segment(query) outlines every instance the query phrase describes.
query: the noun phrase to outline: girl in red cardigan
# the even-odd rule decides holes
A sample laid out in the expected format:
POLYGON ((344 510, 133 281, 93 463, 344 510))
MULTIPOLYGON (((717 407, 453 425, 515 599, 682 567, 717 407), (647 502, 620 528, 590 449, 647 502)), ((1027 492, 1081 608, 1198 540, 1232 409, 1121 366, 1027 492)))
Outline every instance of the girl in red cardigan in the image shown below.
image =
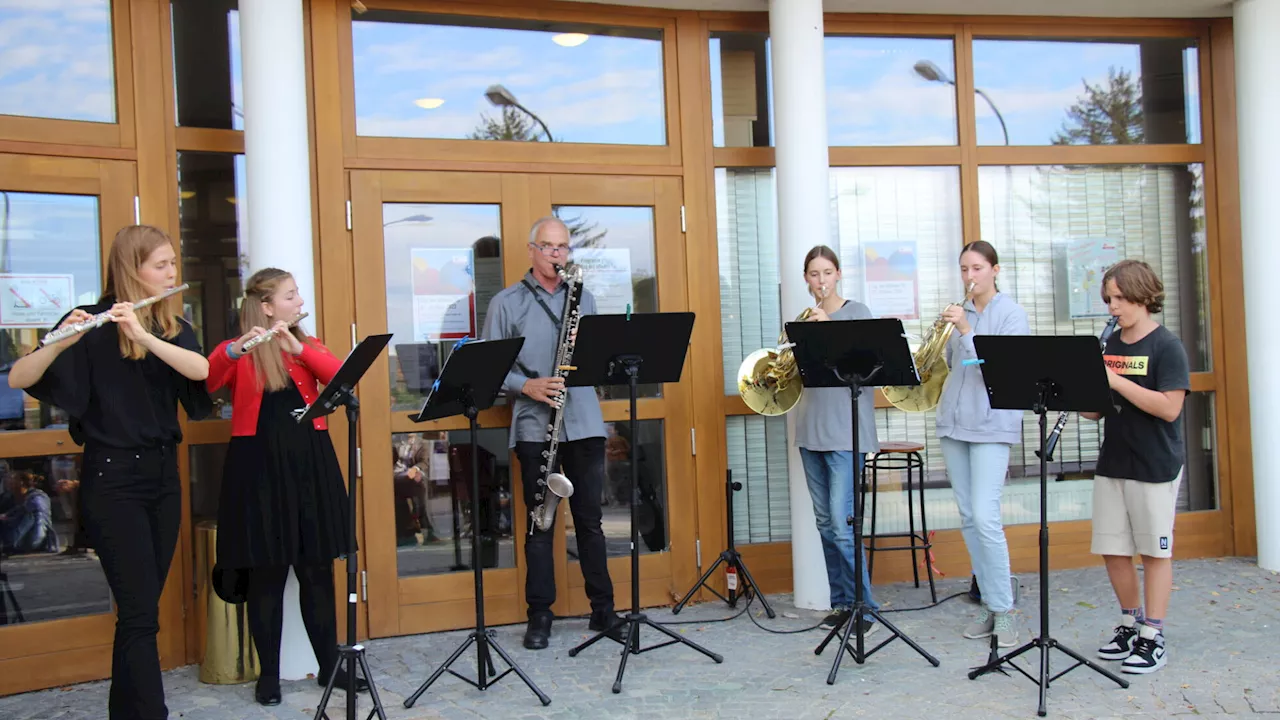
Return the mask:
MULTIPOLYGON (((337 635, 332 560, 349 552, 346 528, 349 507, 342 472, 323 417, 301 426, 291 414, 316 399, 319 389, 332 378, 342 363, 318 341, 288 323, 299 315, 304 304, 292 275, 271 267, 252 274, 247 283, 240 313, 242 337, 221 343, 210 355, 208 385, 211 392, 228 385, 232 393, 232 436, 225 461, 218 516, 217 563, 224 570, 248 573, 247 598, 250 629, 261 662, 255 697, 263 706, 281 703, 279 676, 283 597, 288 572, 291 565, 300 585, 301 614, 319 665, 318 684, 323 687, 337 664, 337 635), (243 345, 268 330, 276 330, 274 338, 244 352, 243 345)), ((334 689, 345 688, 345 673, 341 673, 334 689)), ((359 678, 358 689, 367 689, 367 683, 359 678)))

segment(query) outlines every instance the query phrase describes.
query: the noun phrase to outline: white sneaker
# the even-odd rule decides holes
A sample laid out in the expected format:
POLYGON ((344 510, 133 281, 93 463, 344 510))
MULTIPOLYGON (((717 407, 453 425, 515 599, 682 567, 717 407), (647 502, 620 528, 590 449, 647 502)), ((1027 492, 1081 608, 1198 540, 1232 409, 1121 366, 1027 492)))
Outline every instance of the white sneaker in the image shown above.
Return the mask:
POLYGON ((971 639, 981 639, 989 637, 992 633, 994 628, 995 615, 989 610, 985 609, 978 619, 968 625, 963 632, 963 637, 971 639))
POLYGON ((1114 628, 1115 634, 1111 641, 1098 649, 1097 655, 1104 660, 1121 661, 1129 657, 1133 650, 1134 645, 1138 635, 1138 630, 1135 617, 1131 615, 1122 615, 1120 624, 1114 628))
POLYGON ((1015 625, 1013 613, 1010 611, 999 613, 995 613, 992 632, 997 638, 997 643, 999 647, 1007 648, 1016 645, 1018 637, 1018 631, 1015 625))
POLYGON ((1133 652, 1123 661, 1122 672, 1133 674, 1145 674, 1154 672, 1165 666, 1167 659, 1164 636, 1159 630, 1143 624, 1139 630, 1138 637, 1134 644, 1133 652))

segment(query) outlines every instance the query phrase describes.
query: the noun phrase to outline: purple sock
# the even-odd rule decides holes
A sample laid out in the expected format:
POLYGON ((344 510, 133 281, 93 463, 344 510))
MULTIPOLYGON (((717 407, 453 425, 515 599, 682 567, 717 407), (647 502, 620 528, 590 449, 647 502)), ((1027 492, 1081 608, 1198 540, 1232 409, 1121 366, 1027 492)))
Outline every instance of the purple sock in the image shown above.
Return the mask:
POLYGON ((1135 618, 1135 624, 1142 624, 1146 620, 1142 606, 1137 608, 1122 608, 1122 614, 1132 616, 1135 618))
POLYGON ((1153 628, 1162 633, 1163 629, 1163 619, 1148 618, 1147 617, 1142 622, 1148 626, 1153 628))

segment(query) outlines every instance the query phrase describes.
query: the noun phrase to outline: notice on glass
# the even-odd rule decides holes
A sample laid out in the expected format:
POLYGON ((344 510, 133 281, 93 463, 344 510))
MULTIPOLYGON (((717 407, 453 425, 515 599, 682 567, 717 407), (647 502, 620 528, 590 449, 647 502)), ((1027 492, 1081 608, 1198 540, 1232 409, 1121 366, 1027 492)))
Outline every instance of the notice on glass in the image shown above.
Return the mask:
POLYGON ((625 314, 629 306, 633 304, 633 292, 630 253, 629 249, 586 248, 573 250, 573 261, 582 267, 585 288, 589 290, 595 298, 598 314, 625 314))
POLYGON ((1111 314, 1101 298, 1102 279, 1107 269, 1120 260, 1118 242, 1109 238, 1077 238, 1069 241, 1067 247, 1067 273, 1070 319, 1107 317, 1111 314))
POLYGON ((452 248, 412 248, 410 257, 414 338, 414 342, 430 342, 476 336, 474 305, 473 260, 471 247, 452 248))
POLYGON ((0 274, 0 328, 51 328, 69 311, 74 308, 73 276, 68 274, 0 274))
POLYGON ((918 294, 918 266, 915 241, 891 241, 887 242, 869 242, 863 244, 864 260, 864 298, 873 317, 884 318, 917 319, 919 315, 918 294))

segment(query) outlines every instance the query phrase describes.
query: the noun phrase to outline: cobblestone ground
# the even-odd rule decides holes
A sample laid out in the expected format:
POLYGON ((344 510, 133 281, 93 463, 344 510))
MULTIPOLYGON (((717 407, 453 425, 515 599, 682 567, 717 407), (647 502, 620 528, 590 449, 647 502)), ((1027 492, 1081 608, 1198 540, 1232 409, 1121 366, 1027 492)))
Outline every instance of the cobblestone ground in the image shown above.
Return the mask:
MULTIPOLYGON (((621 694, 611 693, 620 647, 607 640, 570 659, 568 649, 589 636, 584 618, 557 621, 549 650, 533 652, 521 648, 522 625, 497 628, 500 643, 554 701, 543 708, 513 673, 483 693, 448 675, 441 679, 409 710, 403 701, 466 636, 457 632, 371 641, 366 647, 389 719, 484 718, 931 718, 1035 717, 1037 686, 1018 674, 967 679, 966 671, 985 657, 985 646, 959 635, 976 608, 959 597, 929 610, 892 614, 887 617, 942 662, 935 669, 900 640, 891 643, 860 666, 846 659, 833 686, 825 682, 836 644, 817 657, 812 652, 824 633, 769 634, 744 615, 725 623, 712 621, 732 614, 723 603, 704 603, 673 618, 667 608, 649 612, 655 621, 699 621, 672 628, 725 657, 720 665, 685 647, 673 646, 630 658, 621 694)), ((1124 676, 1132 684, 1124 690, 1083 666, 1055 682, 1049 690, 1048 713, 1055 718, 1164 718, 1175 715, 1218 716, 1280 714, 1280 578, 1245 559, 1178 561, 1168 626, 1169 666, 1152 676, 1124 676)), ((266 709, 253 703, 253 685, 222 687, 200 684, 194 666, 165 674, 170 718, 205 720, 216 718, 310 718, 321 693, 310 680, 284 684, 284 704, 266 709)), ((1090 657, 1115 624, 1118 613, 1102 568, 1053 572, 1051 630, 1054 638, 1090 657)), ((8 720, 105 718, 107 683, 98 682, 0 699, 0 717, 8 720)), ((749 609, 760 625, 773 630, 798 630, 815 624, 823 613, 795 609, 787 595, 769 597, 780 617, 769 621, 757 604, 749 609)), ((1037 577, 1020 575, 1020 641, 1039 626, 1037 577)), ((929 601, 928 590, 905 584, 876 588, 885 610, 915 607, 929 601)), ((939 583, 939 598, 965 590, 968 580, 948 578, 939 583)), ((343 694, 336 694, 329 717, 343 717, 343 694)), ((359 717, 365 718, 372 706, 367 693, 359 696, 359 717)), ((1066 656, 1052 653, 1054 671, 1067 668, 1066 656)), ((645 645, 657 642, 657 632, 645 631, 645 645)), ((473 675, 475 651, 466 654, 473 675)), ((882 628, 871 639, 881 640, 888 635, 882 628)))

